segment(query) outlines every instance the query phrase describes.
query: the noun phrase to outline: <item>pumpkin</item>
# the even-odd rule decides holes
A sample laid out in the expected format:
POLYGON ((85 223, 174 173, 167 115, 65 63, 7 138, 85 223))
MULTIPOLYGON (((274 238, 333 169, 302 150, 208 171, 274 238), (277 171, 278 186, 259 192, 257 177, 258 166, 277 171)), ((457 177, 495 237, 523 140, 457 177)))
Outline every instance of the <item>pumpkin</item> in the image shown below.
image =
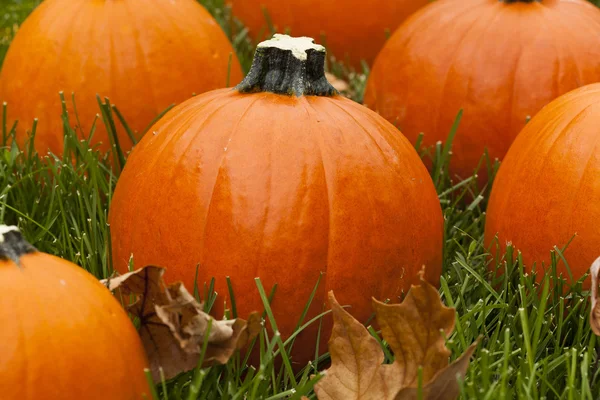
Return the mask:
MULTIPOLYGON (((8 103, 7 120, 18 120, 17 139, 23 145, 35 117, 39 119, 34 146, 41 155, 49 150, 60 155, 63 149, 63 136, 62 109, 59 91, 64 91, 72 124, 81 138, 90 134, 96 116, 100 111, 96 96, 108 97, 124 116, 127 123, 139 138, 151 122, 172 103, 180 103, 195 94, 226 86, 229 61, 231 54, 230 82, 235 85, 243 77, 239 63, 227 38, 211 15, 194 0, 121 0, 117 1, 71 0, 45 0, 23 23, 9 48, 0 77, 0 100, 8 103), (71 95, 74 91, 78 119, 76 119, 71 95)), ((110 150, 110 142, 100 117, 91 143, 102 143, 99 147, 102 151, 110 150)), ((117 121, 119 142, 124 151, 131 148, 133 142, 117 121)))
POLYGON ((78 266, 57 257, 39 252, 25 241, 16 227, 0 226, 0 358, 0 389, 3 400, 28 400, 47 399, 132 400, 152 397, 144 372, 147 362, 140 338, 122 307, 109 291, 90 274, 78 266))
MULTIPOLYGON (((197 266, 199 287, 215 276, 218 295, 214 312, 221 315, 224 301, 230 304, 226 277, 230 277, 239 316, 264 308, 254 278, 259 277, 268 293, 277 284, 273 308, 279 330, 285 338, 292 333, 321 274, 325 273, 305 321, 322 312, 328 290, 333 290, 342 304, 352 304, 353 314, 364 321, 372 314, 370 296, 394 299, 416 282, 422 266, 426 266, 426 280, 438 284, 442 261, 443 220, 437 195, 429 174, 412 145, 393 126, 372 111, 338 94, 324 76, 325 49, 309 39, 277 35, 258 45, 250 72, 235 89, 222 89, 198 96, 170 111, 134 149, 117 184, 110 210, 110 220, 114 268, 125 273, 131 254, 137 267, 151 264, 167 267, 165 279, 194 286, 197 266)), ((296 341, 295 360, 302 364, 315 355, 316 327, 303 332, 296 341)), ((326 327, 321 335, 323 350, 329 335, 326 327)))
MULTIPOLYGON (((578 89, 556 99, 535 116, 518 136, 506 156, 497 174, 489 201, 485 231, 485 241, 494 255, 503 252, 508 241, 521 252, 529 272, 535 262, 537 271, 542 271, 542 263, 547 269, 551 264, 551 250, 556 246, 561 250, 572 240, 564 253, 574 279, 580 279, 600 253, 600 228, 597 222, 600 218, 600 137, 598 133, 600 110, 600 84, 593 84, 578 89)), ((558 266, 558 272, 568 279, 570 275, 562 260, 558 266)), ((589 289, 589 281, 584 285, 589 289)))
POLYGON ((361 60, 371 64, 389 36, 409 15, 430 2, 430 0, 346 0, 342 2, 330 0, 326 1, 316 0, 230 0, 233 15, 239 19, 248 29, 253 38, 258 41, 267 38, 271 31, 271 25, 278 31, 289 30, 290 34, 297 36, 308 36, 322 39, 329 51, 342 61, 362 71, 361 60))
MULTIPOLYGON (((503 158, 512 142, 528 120, 549 102, 560 95, 583 85, 600 81, 600 42, 596 39, 600 34, 600 10, 583 0, 502 1, 480 0, 439 0, 417 12, 396 31, 376 59, 367 85, 364 102, 398 127, 414 144, 422 132, 425 147, 446 140, 460 109, 465 111, 453 143, 450 170, 452 178, 467 178, 472 176, 487 149, 490 162, 503 158)), ((486 181, 486 167, 479 168, 482 183, 486 181)))

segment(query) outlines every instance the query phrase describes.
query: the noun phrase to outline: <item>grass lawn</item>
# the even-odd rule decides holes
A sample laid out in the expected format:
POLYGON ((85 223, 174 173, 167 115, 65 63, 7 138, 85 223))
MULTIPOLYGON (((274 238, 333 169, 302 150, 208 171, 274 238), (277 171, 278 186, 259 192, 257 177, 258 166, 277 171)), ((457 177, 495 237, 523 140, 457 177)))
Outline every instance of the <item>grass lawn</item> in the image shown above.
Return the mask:
MULTIPOLYGON (((483 245, 483 231, 488 187, 481 192, 474 188, 475 177, 463 182, 452 182, 447 178, 448 149, 441 145, 433 149, 423 150, 423 156, 433 158, 436 173, 434 179, 445 216, 444 272, 441 281, 440 294, 445 304, 457 309, 456 329, 446 344, 456 358, 482 334, 482 339, 472 360, 462 391, 463 399, 600 399, 599 343, 589 326, 589 293, 578 284, 569 289, 550 291, 548 286, 565 284, 558 276, 546 276, 539 285, 535 283, 535 276, 524 274, 519 255, 509 248, 506 255, 494 263, 503 273, 500 278, 493 279, 488 267, 489 257, 483 245)), ((117 179, 106 162, 84 142, 76 140, 72 131, 66 127, 67 151, 63 158, 27 156, 14 146, 8 145, 12 128, 2 121, 0 144, 0 223, 18 224, 24 234, 38 249, 73 261, 100 278, 106 278, 111 273, 107 211, 117 179)), ((243 366, 242 360, 236 357, 225 366, 194 370, 157 386, 157 399, 241 399, 316 398, 311 388, 319 378, 313 365, 294 377, 273 363, 273 352, 263 353, 263 365, 257 370, 243 366)), ((0 63, 18 25, 40 0, 3 0, 0 10, 0 63)), ((243 31, 232 39, 246 69, 251 59, 252 46, 243 31)), ((355 90, 355 99, 361 99, 364 75, 348 73, 340 65, 329 65, 332 70, 348 79, 355 90)), ((201 1, 225 27, 228 16, 222 0, 201 1)), ((560 249, 555 249, 555 259, 562 257, 560 249)))

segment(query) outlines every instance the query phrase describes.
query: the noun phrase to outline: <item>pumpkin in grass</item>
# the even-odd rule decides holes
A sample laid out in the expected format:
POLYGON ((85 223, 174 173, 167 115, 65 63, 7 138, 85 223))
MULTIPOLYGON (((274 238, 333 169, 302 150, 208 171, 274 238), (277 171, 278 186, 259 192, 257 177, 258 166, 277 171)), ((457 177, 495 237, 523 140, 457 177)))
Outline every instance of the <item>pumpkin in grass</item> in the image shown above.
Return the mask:
MULTIPOLYGON (((522 252, 523 260, 530 272, 535 262, 537 271, 542 271, 542 264, 549 269, 552 251, 556 245, 561 250, 570 242, 564 254, 569 265, 574 281, 580 279, 600 253, 600 227, 597 222, 600 218, 600 137, 598 130, 600 111, 600 84, 593 84, 578 89, 560 97, 548 105, 534 117, 516 139, 506 156, 495 179, 488 207, 485 231, 485 243, 491 248, 492 254, 503 254, 507 242, 512 242, 513 246, 522 252)), ((557 271, 571 283, 566 265, 561 260, 557 271)), ((590 287, 589 279, 585 284, 586 289, 590 287)))
MULTIPOLYGON (((100 112, 96 96, 107 97, 119 108, 129 126, 139 137, 153 120, 172 103, 179 103, 196 94, 226 86, 231 54, 230 83, 237 84, 243 76, 233 48, 217 23, 203 7, 194 0, 121 0, 117 1, 95 0, 45 0, 23 23, 9 48, 0 75, 0 101, 8 103, 7 117, 9 121, 18 120, 17 139, 22 145, 31 129, 34 117, 38 119, 35 141, 36 150, 44 155, 48 150, 61 155, 63 147, 63 128, 59 92, 64 91, 73 127, 80 124, 77 131, 80 136, 89 136, 96 115, 100 112), (76 119, 71 95, 74 91, 78 119, 76 119)), ((102 143, 100 150, 107 151, 111 146, 101 119, 96 124, 93 143, 102 143)), ((121 146, 127 151, 133 144, 124 129, 118 126, 118 138, 121 146)))
POLYGON ((100 400, 133 400, 152 397, 144 371, 147 361, 139 336, 123 308, 108 290, 90 274, 72 263, 37 251, 25 241, 16 227, 0 226, 0 378, 0 391, 3 400, 73 399, 100 400))
POLYGON ((406 18, 420 8, 427 4, 432 0, 346 0, 342 1, 326 0, 230 0, 233 15, 239 19, 249 30, 252 37, 260 42, 271 34, 271 26, 280 31, 289 30, 290 34, 297 36, 307 36, 321 39, 331 53, 340 60, 362 71, 361 63, 363 59, 370 66, 390 35, 406 18))
MULTIPOLYGON (((414 14, 393 35, 376 59, 366 89, 364 103, 396 125, 414 144, 422 132, 424 145, 429 146, 446 139, 460 109, 464 109, 464 114, 454 141, 450 171, 453 177, 467 178, 472 176, 487 148, 491 161, 503 158, 513 140, 529 119, 554 98, 580 86, 600 81, 600 41, 600 10, 585 0, 501 1, 495 0, 438 0, 414 14)), ((484 166, 479 173, 486 173, 484 166)))
MULTIPOLYGON (((226 276, 231 277, 238 312, 241 316, 263 307, 254 279, 258 276, 268 292, 277 283, 273 309, 280 330, 286 338, 293 331, 321 273, 325 273, 305 321, 322 312, 328 290, 334 290, 340 302, 353 306, 353 314, 364 321, 372 314, 370 297, 394 299, 418 280, 418 273, 425 264, 427 280, 437 285, 441 271, 443 224, 441 209, 432 180, 413 147, 395 127, 370 110, 337 94, 324 76, 325 49, 309 39, 277 35, 271 40, 259 44, 248 76, 237 88, 214 91, 196 97, 171 110, 134 149, 118 182, 110 210, 110 219, 114 267, 124 273, 131 255, 138 266, 150 264, 168 267, 164 278, 171 281, 180 280, 192 288, 197 264, 199 286, 216 277, 216 315, 220 316, 228 291, 226 276)), ((301 365, 314 355, 317 325, 298 337, 294 361, 301 365)), ((325 350, 329 331, 322 332, 321 350, 325 350)))

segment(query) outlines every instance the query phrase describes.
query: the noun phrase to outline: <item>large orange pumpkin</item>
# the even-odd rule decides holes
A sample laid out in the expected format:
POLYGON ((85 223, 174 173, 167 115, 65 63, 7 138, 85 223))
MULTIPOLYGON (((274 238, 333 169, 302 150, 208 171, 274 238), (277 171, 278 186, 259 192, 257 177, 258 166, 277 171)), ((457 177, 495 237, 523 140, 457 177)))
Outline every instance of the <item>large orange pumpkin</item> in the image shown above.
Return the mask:
POLYGON ((402 25, 390 39, 376 60, 366 89, 365 104, 396 125, 414 143, 420 134, 424 132, 424 144, 428 146, 445 140, 460 109, 464 109, 464 115, 453 143, 451 173, 462 178, 471 177, 487 147, 492 162, 496 158, 502 159, 513 140, 529 119, 545 105, 558 96, 583 85, 600 81, 600 10, 585 0, 502 1, 494 0, 439 0, 417 12, 402 25))
MULTIPOLYGON (((600 253, 600 139, 598 127, 600 121, 600 84, 593 84, 571 92, 555 100, 534 117, 519 135, 507 154, 495 180, 488 208, 485 236, 486 243, 491 246, 493 253, 504 250, 508 241, 522 252, 524 261, 530 270, 535 261, 539 272, 543 263, 546 267, 550 266, 550 252, 556 245, 560 250, 576 235, 568 247, 565 254, 575 280, 580 279, 600 253), (494 237, 498 234, 500 249, 496 247, 494 237)), ((566 267, 561 261, 559 271, 565 278, 569 277, 566 267)))
MULTIPOLYGON (((8 51, 0 76, 0 100, 8 103, 8 120, 19 120, 17 135, 22 144, 35 118, 39 119, 35 143, 36 150, 44 155, 49 150, 57 154, 62 154, 63 132, 59 91, 64 91, 73 125, 81 124, 78 134, 88 136, 95 117, 100 111, 95 94, 109 97, 124 115, 129 126, 140 136, 156 116, 171 104, 181 102, 196 94, 226 86, 229 58, 232 53, 230 82, 235 85, 243 77, 239 63, 227 38, 211 15, 194 0, 121 0, 117 1, 95 0, 45 0, 23 23, 8 51), (71 97, 74 91, 79 120, 75 120, 71 97)), ((105 151, 111 146, 101 119, 96 125, 94 143, 102 142, 101 149, 105 151)), ((127 151, 133 144, 124 129, 119 129, 118 136, 121 146, 127 151)))
POLYGON ((262 40, 270 34, 269 21, 277 31, 289 30, 292 35, 320 38, 330 51, 339 59, 361 70, 361 60, 365 61, 370 65, 389 37, 405 18, 432 0, 346 0, 342 1, 326 0, 230 0, 233 14, 243 22, 255 39, 262 40))
MULTIPOLYGON (((228 293, 225 277, 230 275, 240 316, 263 307, 253 278, 259 277, 268 292, 277 283, 273 310, 283 336, 291 334, 322 271, 326 273, 310 310, 309 319, 322 311, 328 290, 334 290, 341 302, 353 306, 353 315, 364 320, 371 314, 370 297, 394 299, 418 280, 417 273, 424 264, 428 281, 438 283, 441 270, 443 223, 441 208, 431 179, 413 147, 395 127, 370 110, 337 94, 324 77, 325 50, 308 39, 276 35, 273 40, 259 44, 251 71, 238 88, 217 90, 191 99, 169 112, 134 149, 117 185, 110 212, 114 267, 125 272, 131 253, 137 266, 152 264, 167 267, 166 280, 180 280, 192 288, 198 263, 200 285, 216 277, 218 314, 228 293)), ((316 330, 307 331, 297 342, 296 361, 303 362, 314 356, 316 330)), ((329 333, 322 334, 324 351, 329 333)))
POLYGON ((139 400, 152 397, 144 372, 147 362, 139 336, 124 310, 109 291, 90 274, 79 267, 62 259, 36 251, 21 235, 15 227, 0 226, 0 391, 2 400, 36 400, 40 399, 87 400, 139 400))

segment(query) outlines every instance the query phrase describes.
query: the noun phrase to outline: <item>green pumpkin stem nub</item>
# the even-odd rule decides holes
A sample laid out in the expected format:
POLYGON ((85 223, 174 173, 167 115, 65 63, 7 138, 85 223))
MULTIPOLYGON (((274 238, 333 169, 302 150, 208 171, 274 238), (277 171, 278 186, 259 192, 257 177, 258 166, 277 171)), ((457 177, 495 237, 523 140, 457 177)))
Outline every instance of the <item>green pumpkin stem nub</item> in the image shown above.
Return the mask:
POLYGON ((37 250, 24 239, 17 226, 12 226, 0 225, 0 260, 6 261, 7 260, 13 261, 15 264, 20 265, 20 259, 23 255, 35 252, 37 250))
POLYGON ((325 75, 325 61, 326 51, 323 46, 315 44, 313 38, 303 37, 291 37, 287 35, 275 34, 271 39, 258 44, 250 71, 241 83, 234 88, 241 93, 249 93, 268 92, 282 95, 295 96, 333 96, 338 94, 337 90, 329 83, 325 75))

